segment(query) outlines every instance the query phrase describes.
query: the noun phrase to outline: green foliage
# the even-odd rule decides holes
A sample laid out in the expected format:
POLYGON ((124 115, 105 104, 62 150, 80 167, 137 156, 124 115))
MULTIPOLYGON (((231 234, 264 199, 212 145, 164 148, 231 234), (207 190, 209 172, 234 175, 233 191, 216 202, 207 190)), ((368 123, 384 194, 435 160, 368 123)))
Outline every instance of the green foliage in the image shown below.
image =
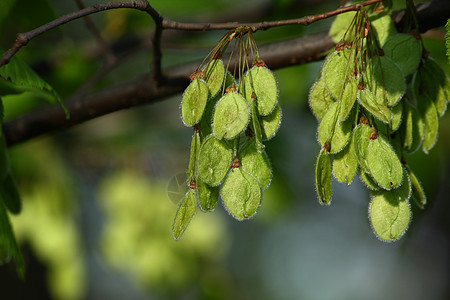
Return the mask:
POLYGON ((388 14, 362 9, 358 12, 343 14, 337 17, 330 30, 330 35, 337 44, 336 51, 330 53, 323 64, 320 77, 310 90, 309 105, 319 122, 318 131, 318 140, 321 148, 316 165, 316 190, 321 203, 329 204, 331 197, 331 160, 333 173, 336 179, 349 185, 357 171, 361 180, 373 195, 369 210, 372 228, 377 236, 383 241, 394 241, 401 237, 408 227, 411 217, 409 202, 411 197, 421 209, 426 203, 425 193, 417 177, 408 165, 406 155, 422 147, 423 153, 429 153, 437 141, 439 126, 439 119, 445 112, 450 96, 450 80, 440 66, 431 58, 423 47, 423 43, 410 34, 396 32, 388 14))

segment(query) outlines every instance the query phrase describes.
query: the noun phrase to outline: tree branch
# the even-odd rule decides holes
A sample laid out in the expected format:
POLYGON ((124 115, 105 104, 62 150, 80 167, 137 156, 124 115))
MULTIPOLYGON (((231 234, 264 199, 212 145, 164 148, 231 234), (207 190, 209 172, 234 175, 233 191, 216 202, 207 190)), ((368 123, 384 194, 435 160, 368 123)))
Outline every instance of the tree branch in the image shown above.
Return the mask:
MULTIPOLYGON (((200 62, 166 70, 167 78, 157 88, 151 84, 150 74, 134 80, 114 86, 87 96, 76 96, 68 99, 64 102, 71 115, 70 119, 66 120, 63 110, 58 106, 47 107, 20 117, 3 125, 4 134, 9 146, 25 141, 37 136, 57 130, 64 129, 111 112, 139 105, 154 103, 172 95, 178 94, 184 90, 189 81, 188 77, 198 66, 200 62)), ((330 38, 325 34, 318 34, 267 45, 259 48, 261 56, 271 69, 275 69, 321 59, 324 53, 334 45, 330 38)), ((427 15, 440 14, 440 11, 435 11, 435 5, 430 5, 418 12, 418 19, 422 22, 422 14, 427 15)), ((153 19, 162 17, 156 12, 151 11, 153 19)), ((397 23, 401 22, 402 18, 393 19, 397 23)), ((426 24, 419 24, 421 29, 426 28, 426 24)), ((154 41, 160 40, 155 34, 154 41)), ((443 7, 437 6, 441 10, 443 7)))

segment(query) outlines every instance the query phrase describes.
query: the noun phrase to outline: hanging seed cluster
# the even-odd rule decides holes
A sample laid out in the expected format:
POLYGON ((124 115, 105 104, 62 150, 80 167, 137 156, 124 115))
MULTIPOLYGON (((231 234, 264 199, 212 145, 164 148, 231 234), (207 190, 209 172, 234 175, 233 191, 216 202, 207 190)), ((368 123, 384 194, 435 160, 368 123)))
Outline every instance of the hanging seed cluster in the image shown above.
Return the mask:
POLYGON ((330 35, 335 38, 336 50, 328 55, 321 69, 318 79, 310 89, 309 104, 319 123, 317 136, 321 149, 317 158, 315 173, 316 189, 320 204, 330 205, 332 195, 332 173, 336 180, 349 186, 358 173, 360 179, 371 192, 371 201, 369 205, 369 218, 374 232, 381 240, 392 241, 401 237, 407 229, 411 219, 410 201, 414 201, 422 209, 426 202, 426 196, 416 175, 407 164, 407 155, 420 149, 427 154, 437 141, 439 120, 445 112, 450 96, 450 79, 436 62, 426 52, 420 39, 410 34, 396 33, 389 15, 383 13, 369 18, 369 14, 365 9, 356 12, 338 16, 330 31, 330 35))
POLYGON ((278 101, 278 85, 275 77, 259 56, 251 27, 240 27, 229 32, 224 36, 199 68, 191 76, 191 81, 183 95, 181 105, 181 117, 186 126, 193 127, 193 131, 187 176, 188 191, 180 203, 173 225, 173 236, 177 241, 186 229, 196 210, 197 205, 203 212, 213 211, 220 198, 226 210, 235 218, 239 220, 248 219, 255 215, 261 203, 263 191, 269 187, 272 176, 272 172, 264 143, 275 135, 281 123, 281 111, 278 101), (222 59, 224 52, 233 40, 235 41, 230 57, 226 64, 222 59), (236 56, 233 73, 228 70, 234 54, 236 56))

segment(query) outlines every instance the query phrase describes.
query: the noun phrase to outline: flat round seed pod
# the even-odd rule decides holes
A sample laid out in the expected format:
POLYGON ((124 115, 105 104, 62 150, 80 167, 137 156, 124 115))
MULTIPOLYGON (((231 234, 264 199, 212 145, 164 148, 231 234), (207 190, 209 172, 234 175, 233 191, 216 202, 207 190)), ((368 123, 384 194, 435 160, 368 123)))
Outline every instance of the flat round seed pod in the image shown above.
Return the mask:
POLYGON ((405 110, 404 133, 404 146, 405 150, 411 153, 415 152, 422 144, 424 138, 425 128, 425 124, 423 119, 419 111, 415 107, 411 105, 406 101, 404 106, 405 110))
POLYGON ((357 95, 358 102, 369 112, 375 117, 385 123, 389 123, 393 116, 389 108, 383 104, 378 103, 376 97, 372 92, 367 89, 358 90, 357 95))
POLYGON ((354 129, 352 137, 353 148, 359 165, 363 170, 359 173, 366 172, 370 172, 367 164, 367 155, 368 147, 372 130, 372 128, 368 125, 361 123, 354 129))
POLYGON ((403 115, 403 108, 402 103, 399 103, 392 107, 391 106, 391 111, 393 116, 389 123, 389 127, 394 131, 398 130, 401 124, 403 115))
POLYGON ((359 171, 359 176, 361 181, 368 189, 373 191, 377 191, 381 189, 380 187, 375 181, 369 174, 362 170, 359 171))
POLYGON ((390 190, 397 187, 402 183, 403 175, 403 170, 401 162, 390 145, 380 133, 376 139, 370 139, 367 149, 367 164, 370 173, 374 180, 385 190, 390 190))
POLYGON ((339 122, 339 114, 338 116, 339 102, 334 103, 325 114, 319 125, 318 130, 318 140, 323 148, 325 144, 328 140, 331 144, 329 153, 336 153, 343 149, 343 148, 348 142, 350 138, 352 131, 352 126, 353 124, 351 118, 343 122, 339 122))
MULTIPOLYGON (((431 73, 436 80, 443 91, 444 95, 445 103, 445 107, 442 108, 442 104, 435 103, 437 108, 439 116, 442 117, 445 111, 446 107, 446 103, 450 101, 450 78, 442 68, 430 55, 424 60, 423 65, 424 69, 431 73)), ((439 97, 438 101, 443 101, 439 97)))
POLYGON ((323 148, 322 148, 318 155, 316 164, 315 173, 316 192, 317 192, 319 203, 323 205, 331 205, 331 167, 330 156, 328 152, 323 148))
POLYGON ((184 92, 182 99, 181 108, 182 120, 186 126, 193 126, 199 122, 202 116, 205 109, 208 98, 208 87, 205 81, 199 78, 195 78, 189 85, 184 92))
POLYGON ((411 187, 411 197, 412 199, 416 204, 419 208, 423 209, 427 201, 426 195, 419 180, 413 172, 409 166, 405 166, 410 179, 411 187))
POLYGON ((328 90, 331 94, 333 98, 338 100, 342 98, 344 88, 348 83, 352 75, 353 70, 354 66, 354 54, 347 49, 345 49, 340 51, 336 51, 330 54, 325 61, 323 67, 323 79, 326 86, 328 90))
POLYGON ((347 183, 345 184, 350 185, 356 173, 357 168, 358 164, 353 147, 354 147, 353 143, 349 142, 347 146, 340 152, 333 156, 332 167, 333 173, 336 179, 340 182, 347 183))
MULTIPOLYGON (((396 190, 373 192, 372 200, 369 206, 369 218, 371 222, 371 225, 377 237, 383 241, 390 242, 397 240, 405 233, 411 220, 411 213, 409 203, 403 196, 402 193, 396 190)), ((407 185, 407 181, 403 184, 407 185)))
POLYGON ((178 241, 188 226, 195 213, 196 202, 195 189, 190 189, 186 194, 184 198, 181 202, 175 217, 172 229, 173 238, 178 241))
POLYGON ((439 121, 436 108, 435 103, 432 99, 432 95, 427 90, 431 88, 430 85, 427 85, 428 80, 425 80, 425 74, 419 71, 415 73, 412 83, 413 87, 413 95, 415 100, 417 104, 418 111, 420 112, 425 125, 424 130, 424 135, 422 145, 422 149, 424 153, 428 153, 434 146, 437 140, 438 134, 439 121))
POLYGON ((225 68, 222 60, 220 59, 212 59, 204 71, 204 77, 206 82, 208 86, 209 92, 210 97, 213 97, 219 92, 223 85, 225 78, 225 68))
POLYGON ((240 167, 232 168, 223 183, 221 190, 221 195, 225 208, 232 216, 238 220, 250 219, 257 211, 260 205, 262 197, 262 191, 256 178, 244 170, 240 167))
POLYGON ((278 85, 275 77, 273 73, 266 67, 253 66, 250 70, 245 73, 243 77, 245 93, 245 97, 248 102, 252 100, 252 93, 254 92, 256 97, 258 113, 262 116, 266 116, 270 114, 276 106, 278 99, 278 85))
POLYGON ((269 160, 265 152, 258 152, 254 139, 250 139, 249 141, 240 152, 239 155, 241 166, 244 170, 253 175, 258 181, 263 191, 269 187, 272 177, 272 172, 269 160))
POLYGON ((331 95, 328 91, 325 85, 324 80, 319 80, 311 87, 309 95, 309 104, 312 111, 318 120, 321 120, 323 116, 328 109, 335 101, 331 95))
POLYGON ((246 101, 241 95, 235 92, 230 92, 226 94, 218 101, 214 110, 213 119, 213 132, 216 137, 220 139, 224 138, 227 139, 232 139, 242 132, 248 125, 250 117, 250 111, 246 101))
POLYGON ((199 124, 199 128, 201 133, 202 138, 203 136, 205 137, 212 133, 212 121, 214 109, 218 101, 221 97, 221 96, 222 95, 218 94, 216 96, 208 100, 204 113, 201 120, 199 124))
POLYGON ((389 37, 397 33, 397 32, 389 14, 386 12, 382 12, 384 13, 377 14, 374 16, 370 18, 372 28, 374 28, 375 32, 376 32, 377 38, 381 46, 383 46, 389 37))
POLYGON ((197 201, 200 208, 203 212, 212 211, 213 211, 218 201, 219 197, 219 187, 212 187, 205 183, 203 181, 201 178, 198 178, 196 182, 196 191, 197 201))
POLYGON ((400 68, 405 76, 410 74, 418 68, 420 61, 420 50, 418 41, 413 35, 409 34, 397 34, 390 37, 386 42, 383 47, 384 55, 392 59, 400 68))
POLYGON ((227 146, 226 142, 219 140, 213 135, 211 133, 202 143, 200 149, 198 161, 198 174, 202 180, 206 183, 211 186, 215 186, 220 184, 224 178, 228 171, 231 165, 232 159, 232 153, 231 149, 227 146))
MULTIPOLYGON (((329 35, 336 44, 343 39, 345 33, 348 29, 352 21, 355 16, 356 12, 352 11, 348 12, 337 15, 329 30, 329 35)), ((353 33, 352 35, 349 31, 347 34, 349 36, 348 41, 352 40, 353 33)))
POLYGON ((386 56, 382 56, 378 57, 375 57, 370 60, 366 68, 367 80, 365 83, 365 87, 373 93, 376 99, 377 103, 387 106, 394 106, 403 96, 406 89, 406 85, 403 73, 396 63, 386 56))
POLYGON ((358 77, 352 77, 349 82, 346 86, 344 90, 341 102, 341 110, 339 120, 342 122, 346 120, 350 114, 351 111, 357 98, 358 85, 357 78, 358 77))
POLYGON ((278 104, 270 115, 261 117, 260 122, 262 134, 262 141, 269 140, 275 136, 281 124, 282 114, 281 108, 278 104))

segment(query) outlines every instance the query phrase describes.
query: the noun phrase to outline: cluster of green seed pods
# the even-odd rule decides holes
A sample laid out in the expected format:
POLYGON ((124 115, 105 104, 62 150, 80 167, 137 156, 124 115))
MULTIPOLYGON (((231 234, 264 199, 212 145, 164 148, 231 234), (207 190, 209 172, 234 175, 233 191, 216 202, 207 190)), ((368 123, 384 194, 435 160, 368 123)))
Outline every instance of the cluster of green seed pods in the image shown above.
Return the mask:
MULTIPOLYGON (((271 139, 276 133, 281 123, 281 111, 278 101, 278 85, 274 75, 259 57, 253 60, 252 66, 247 68, 245 72, 235 77, 226 68, 220 54, 216 53, 204 68, 196 71, 191 77, 191 81, 183 95, 181 105, 181 116, 185 125, 192 127, 194 131, 191 144, 187 181, 189 189, 180 203, 173 225, 173 236, 177 241, 186 229, 198 206, 203 212, 212 211, 221 198, 226 210, 235 218, 239 220, 248 219, 255 215, 261 203, 263 191, 269 187, 272 176, 271 166, 265 150, 264 141, 271 139)), ((244 70, 244 66, 238 69, 244 70)))
POLYGON ((371 201, 369 205, 369 218, 374 232, 381 240, 392 241, 401 237, 407 229, 411 219, 410 203, 412 199, 421 209, 426 204, 426 197, 420 182, 407 163, 407 155, 421 148, 427 154, 437 141, 439 119, 445 112, 450 96, 450 79, 435 61, 428 55, 419 39, 410 34, 396 33, 388 15, 384 14, 370 18, 364 9, 355 14, 341 15, 331 29, 330 34, 338 37, 336 50, 329 54, 323 64, 318 79, 311 88, 309 98, 310 106, 319 123, 317 136, 321 149, 316 162, 316 189, 320 203, 329 205, 331 201, 331 191, 332 173, 337 181, 350 185, 356 174, 371 192, 371 201))

